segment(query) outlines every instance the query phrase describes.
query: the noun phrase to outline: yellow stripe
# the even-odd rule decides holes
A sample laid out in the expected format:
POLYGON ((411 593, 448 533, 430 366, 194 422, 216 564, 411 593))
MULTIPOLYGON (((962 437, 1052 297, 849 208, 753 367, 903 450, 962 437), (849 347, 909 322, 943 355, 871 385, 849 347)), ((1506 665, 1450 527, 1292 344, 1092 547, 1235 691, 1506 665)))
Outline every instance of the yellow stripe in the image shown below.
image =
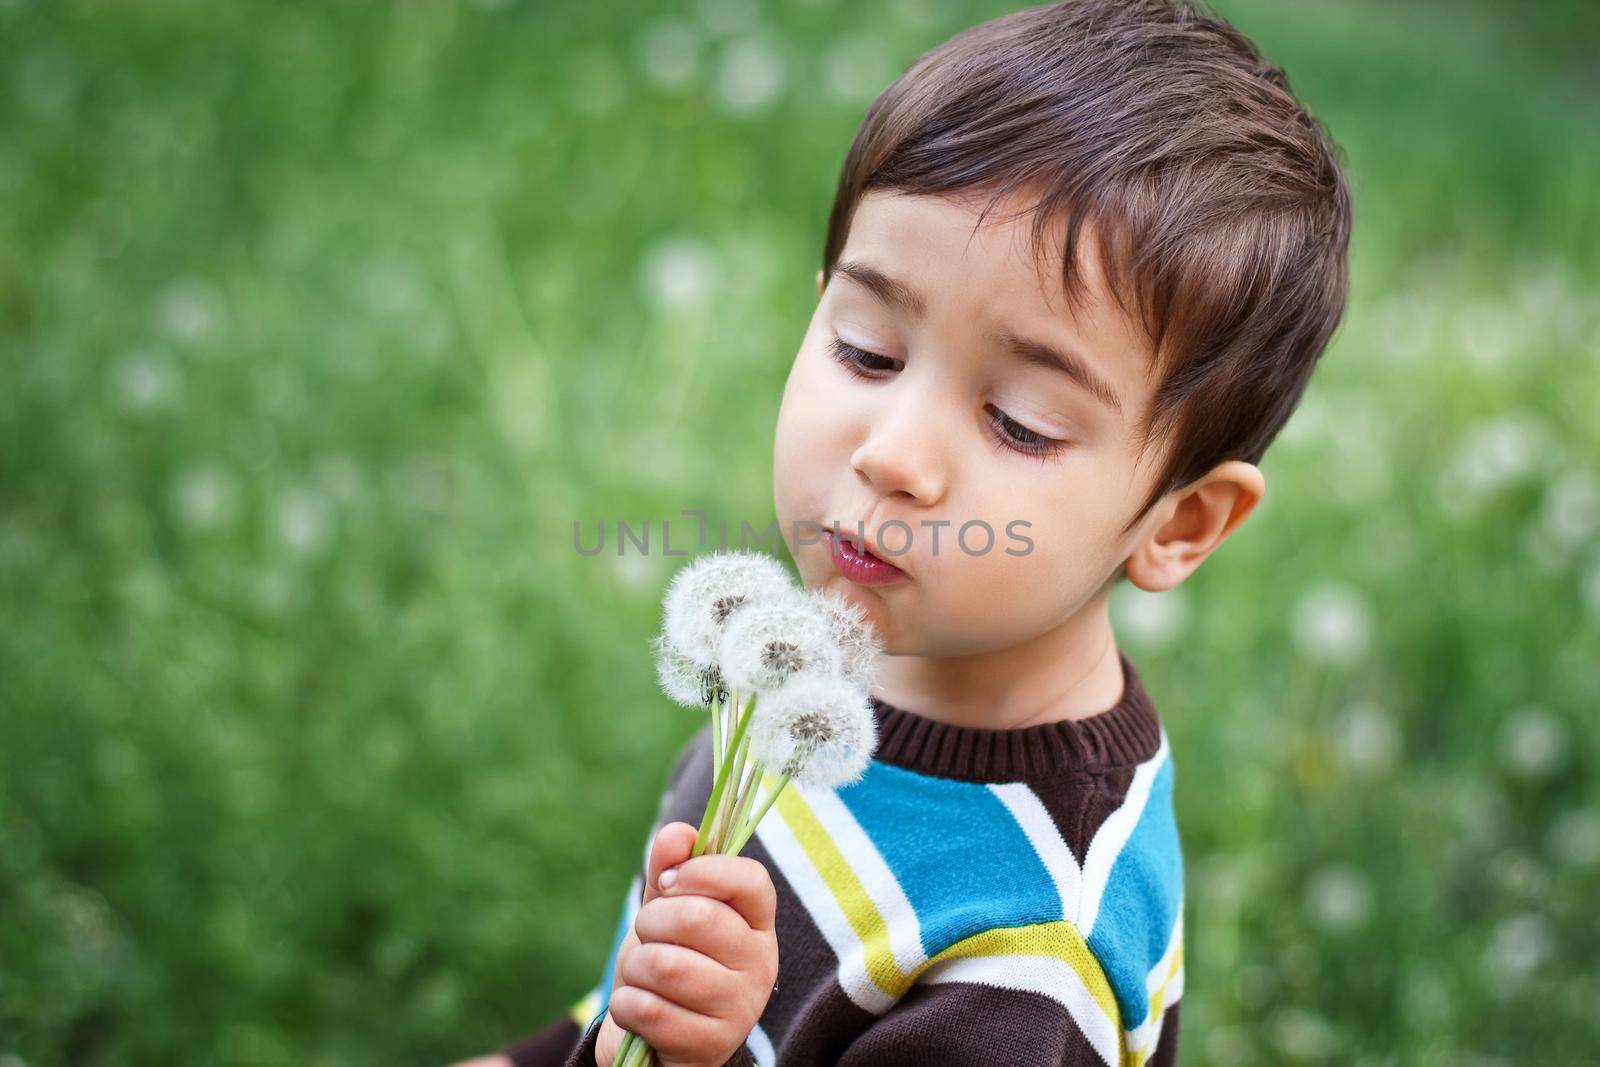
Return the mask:
MULTIPOLYGON (((1173 980, 1182 968, 1183 962, 1183 945, 1181 941, 1175 947, 1172 963, 1158 988, 1150 998, 1148 1018, 1158 1018, 1164 1013, 1166 992, 1173 980)), ((1131 1055, 1131 1067, 1141 1067, 1155 1050, 1153 1046, 1139 1050, 1131 1055)))
POLYGON ((918 974, 928 966, 948 958, 1015 955, 1036 955, 1061 959, 1073 968, 1103 1012, 1121 1033, 1119 1012, 1112 989, 1099 963, 1074 925, 1064 919, 1022 926, 993 928, 968 937, 943 950, 918 969, 918 974))
MULTIPOLYGON (((797 788, 784 788, 772 808, 782 818, 835 899, 863 945, 865 968, 876 986, 891 997, 901 998, 926 968, 949 958, 1016 955, 1038 955, 1059 959, 1070 965, 1119 1036, 1125 1061, 1141 1066, 1148 1054, 1130 1055, 1115 996, 1100 964, 1075 924, 1065 920, 985 930, 949 946, 908 974, 899 967, 890 947, 888 925, 846 858, 797 788)), ((1151 1006, 1157 1011, 1169 982, 1182 966, 1181 943, 1169 971, 1151 1006)), ((778 776, 768 773, 763 778, 763 787, 768 790, 777 784, 778 776)))
POLYGON ((586 1027, 600 1011, 600 991, 597 987, 573 1005, 569 1010, 569 1015, 577 1024, 581 1028, 586 1027))
MULTIPOLYGON (((792 786, 783 789, 772 807, 781 816, 832 894, 862 943, 866 971, 877 987, 890 996, 900 997, 914 980, 901 970, 890 948, 888 925, 851 867, 798 789, 792 786)), ((778 780, 768 772, 771 786, 778 780)))

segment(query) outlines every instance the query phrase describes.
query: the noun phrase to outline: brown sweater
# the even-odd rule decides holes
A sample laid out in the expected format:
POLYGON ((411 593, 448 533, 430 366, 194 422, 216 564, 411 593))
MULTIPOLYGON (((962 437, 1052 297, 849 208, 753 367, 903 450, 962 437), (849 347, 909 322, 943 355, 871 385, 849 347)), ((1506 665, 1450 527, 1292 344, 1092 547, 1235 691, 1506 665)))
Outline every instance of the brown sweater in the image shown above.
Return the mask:
MULTIPOLYGON (((778 891, 779 980, 756 1027, 729 1063, 749 1067, 1095 1064, 1169 1065, 1175 1062, 1182 981, 1182 863, 1172 805, 1172 764, 1156 710, 1131 662, 1123 655, 1124 694, 1114 708, 1090 718, 1008 730, 952 726, 873 699, 879 746, 864 779, 838 791, 788 786, 742 852, 766 864, 778 891)), ((594 1044, 609 995, 616 952, 642 900, 643 864, 627 893, 602 981, 565 1015, 504 1050, 518 1067, 595 1067, 594 1044)), ((699 823, 713 785, 710 723, 682 748, 643 851, 666 822, 699 823)))

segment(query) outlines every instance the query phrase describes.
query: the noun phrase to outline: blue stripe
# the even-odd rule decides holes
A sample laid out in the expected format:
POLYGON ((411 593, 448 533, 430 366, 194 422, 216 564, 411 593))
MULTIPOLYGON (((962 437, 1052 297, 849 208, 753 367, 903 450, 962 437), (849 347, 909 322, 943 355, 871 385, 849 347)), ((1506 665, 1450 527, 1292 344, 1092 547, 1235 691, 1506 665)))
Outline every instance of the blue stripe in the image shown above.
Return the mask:
POLYGON ((600 997, 600 1014, 604 1014, 608 1007, 613 983, 613 974, 620 947, 631 925, 628 921, 628 915, 633 899, 632 882, 628 894, 624 899, 610 951, 598 989, 600 997))
POLYGON ((924 950, 929 957, 965 938, 989 929, 1058 920, 1064 918, 1058 890, 1032 845, 1005 805, 983 784, 932 777, 873 760, 863 778, 836 793, 879 851, 918 916, 924 950))
POLYGON ((1171 939, 1180 906, 1183 870, 1179 840, 1171 803, 1173 784, 1172 762, 1169 758, 1158 771, 1139 821, 1113 865, 1088 944, 1104 968, 1122 1014, 1124 1029, 1139 1027, 1148 1015, 1147 979, 1150 970, 1160 961, 1171 939))

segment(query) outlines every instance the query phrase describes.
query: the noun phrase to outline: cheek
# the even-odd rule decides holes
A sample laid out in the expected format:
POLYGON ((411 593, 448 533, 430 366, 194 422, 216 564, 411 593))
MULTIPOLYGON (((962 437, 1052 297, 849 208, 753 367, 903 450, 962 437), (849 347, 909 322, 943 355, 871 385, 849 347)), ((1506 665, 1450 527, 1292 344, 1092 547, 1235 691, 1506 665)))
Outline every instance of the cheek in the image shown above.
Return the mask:
MULTIPOLYGON (((946 601, 936 613, 963 634, 995 648, 1025 638, 1056 623, 1083 604, 1113 567, 1111 533, 1106 527, 1110 504, 1103 510, 1095 505, 1102 490, 1086 486, 1070 494, 1041 494, 1039 484, 1023 484, 1020 476, 1009 481, 993 475, 982 500, 974 500, 963 517, 941 533, 938 557, 929 560, 929 590, 946 601), (992 548, 976 556, 965 553, 958 538, 959 522, 980 517, 995 531, 992 548)), ((981 550, 989 537, 981 527, 973 527, 964 542, 974 552, 981 550)), ((1052 476, 1071 480, 1070 470, 1052 466, 1052 476)))
POLYGON ((775 427, 773 460, 774 498, 777 515, 786 528, 795 518, 816 518, 808 512, 815 510, 815 495, 820 492, 819 472, 824 468, 831 428, 825 392, 818 380, 813 353, 803 350, 797 357, 785 386, 775 427))

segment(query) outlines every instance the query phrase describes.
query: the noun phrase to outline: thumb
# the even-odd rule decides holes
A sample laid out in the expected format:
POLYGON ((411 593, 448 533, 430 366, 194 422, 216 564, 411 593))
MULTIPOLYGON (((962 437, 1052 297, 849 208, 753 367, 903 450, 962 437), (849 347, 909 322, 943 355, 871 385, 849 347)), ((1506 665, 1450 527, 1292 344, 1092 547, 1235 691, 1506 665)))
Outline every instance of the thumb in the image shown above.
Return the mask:
POLYGON ((651 847, 646 879, 641 905, 662 895, 658 881, 660 874, 667 869, 678 865, 690 858, 699 830, 688 823, 679 821, 666 824, 657 833, 651 847))

